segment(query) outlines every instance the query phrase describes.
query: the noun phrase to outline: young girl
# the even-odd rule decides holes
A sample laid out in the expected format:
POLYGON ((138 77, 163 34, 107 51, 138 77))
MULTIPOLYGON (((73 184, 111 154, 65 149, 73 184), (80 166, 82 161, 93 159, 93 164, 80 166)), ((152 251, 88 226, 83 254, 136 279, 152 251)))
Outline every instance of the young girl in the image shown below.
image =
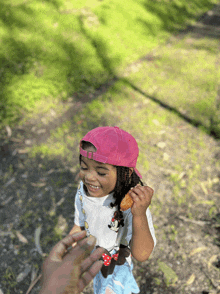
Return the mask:
POLYGON ((139 293, 140 291, 132 273, 133 267, 131 255, 138 261, 142 262, 148 259, 156 243, 151 214, 149 208, 153 194, 153 190, 147 186, 143 186, 140 174, 136 168, 136 164, 139 152, 137 143, 133 136, 118 127, 99 127, 92 130, 85 135, 80 142, 80 162, 81 170, 79 175, 81 180, 75 198, 75 224, 70 233, 72 234, 81 230, 86 230, 87 236, 92 235, 97 238, 96 247, 100 246, 106 249, 103 255, 104 264, 101 271, 95 277, 93 282, 94 294, 122 294, 139 293), (132 207, 123 212, 119 209, 121 201, 128 192, 133 201, 132 207))

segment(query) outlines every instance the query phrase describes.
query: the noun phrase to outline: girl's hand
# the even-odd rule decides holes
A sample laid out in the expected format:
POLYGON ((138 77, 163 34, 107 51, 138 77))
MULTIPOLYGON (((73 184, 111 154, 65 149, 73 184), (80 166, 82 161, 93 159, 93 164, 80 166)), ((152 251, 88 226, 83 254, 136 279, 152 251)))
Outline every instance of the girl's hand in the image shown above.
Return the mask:
POLYGON ((139 184, 137 185, 129 191, 129 195, 130 195, 134 202, 132 205, 131 210, 133 216, 141 216, 146 215, 146 211, 150 204, 151 204, 151 200, 154 192, 154 190, 148 186, 142 186, 139 184))

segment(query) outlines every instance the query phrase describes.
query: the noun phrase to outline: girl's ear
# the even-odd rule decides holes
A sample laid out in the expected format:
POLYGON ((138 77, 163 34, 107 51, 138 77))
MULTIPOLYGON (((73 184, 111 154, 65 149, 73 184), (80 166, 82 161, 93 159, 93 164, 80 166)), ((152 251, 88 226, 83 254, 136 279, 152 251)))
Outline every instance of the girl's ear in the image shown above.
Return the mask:
POLYGON ((134 168, 129 168, 129 176, 130 178, 134 170, 134 168))

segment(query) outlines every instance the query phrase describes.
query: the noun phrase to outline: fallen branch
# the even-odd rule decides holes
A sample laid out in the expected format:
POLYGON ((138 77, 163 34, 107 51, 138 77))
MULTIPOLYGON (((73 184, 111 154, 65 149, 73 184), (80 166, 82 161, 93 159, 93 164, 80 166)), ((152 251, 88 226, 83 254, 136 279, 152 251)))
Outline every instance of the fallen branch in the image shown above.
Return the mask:
POLYGON ((209 223, 208 221, 200 221, 192 220, 183 216, 177 216, 178 218, 186 222, 190 222, 194 224, 196 224, 202 226, 203 226, 209 223))
POLYGON ((35 277, 37 278, 33 280, 30 285, 26 293, 27 294, 29 294, 37 282, 42 278, 42 274, 41 274, 37 277, 35 277))

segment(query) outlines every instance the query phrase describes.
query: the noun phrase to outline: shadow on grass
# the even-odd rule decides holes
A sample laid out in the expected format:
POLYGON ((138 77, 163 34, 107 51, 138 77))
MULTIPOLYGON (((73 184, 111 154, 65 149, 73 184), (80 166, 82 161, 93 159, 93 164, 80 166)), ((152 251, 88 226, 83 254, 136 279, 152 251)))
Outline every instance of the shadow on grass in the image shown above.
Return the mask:
POLYGON ((218 4, 213 7, 212 11, 209 11, 205 13, 199 18, 197 23, 194 25, 189 25, 185 30, 181 31, 181 34, 193 33, 193 36, 197 38, 202 38, 206 37, 210 38, 219 39, 220 35, 220 16, 218 12, 220 9, 220 5, 218 4))
MULTIPOLYGON (((1 25, 3 29, 2 42, 4 45, 0 53, 0 61, 1 65, 0 74, 0 122, 4 122, 4 124, 17 122, 25 112, 25 104, 32 105, 39 99, 50 97, 58 97, 62 100, 72 97, 75 92, 87 93, 101 87, 103 83, 112 78, 112 61, 108 59, 102 58, 107 49, 102 41, 95 41, 91 40, 86 32, 83 28, 83 22, 81 19, 81 29, 79 24, 80 20, 74 15, 74 20, 76 27, 70 35, 70 31, 64 32, 66 23, 60 32, 56 32, 56 29, 51 29, 44 25, 46 21, 54 22, 54 16, 59 16, 58 10, 60 1, 48 1, 45 2, 51 3, 51 19, 45 13, 40 17, 37 9, 35 10, 25 2, 18 5, 14 5, 5 3, 1 3, 0 17, 1 25), (72 39, 80 37, 80 41, 86 45, 80 49, 72 39), (95 48, 97 56, 92 55, 91 51, 95 48), (96 62, 96 58, 101 59, 101 63, 96 62)), ((75 100, 82 100, 76 95, 75 100)), ((56 28, 56 22, 53 27, 56 28)))
MULTIPOLYGON (((15 117, 15 113, 18 113, 15 120, 22 116, 22 102, 23 104, 22 95, 28 95, 28 100, 35 99, 43 94, 45 81, 50 81, 51 85, 48 94, 54 97, 61 95, 65 92, 63 99, 69 96, 78 102, 60 117, 55 118, 47 129, 45 134, 38 136, 35 134, 39 143, 45 142, 50 135, 50 131, 56 128, 66 121, 71 119, 86 103, 98 98, 98 96, 107 91, 114 83, 121 79, 115 74, 113 65, 111 59, 107 57, 108 47, 102 40, 97 37, 92 37, 84 27, 82 16, 77 17, 79 28, 79 34, 83 36, 95 51, 95 55, 99 61, 101 70, 98 72, 86 64, 90 57, 85 53, 80 51, 70 42, 62 36, 55 34, 51 36, 58 48, 66 54, 67 58, 62 58, 54 51, 43 50, 39 42, 30 43, 17 39, 15 28, 26 29, 34 34, 35 26, 29 21, 36 17, 35 11, 26 5, 12 6, 8 4, 1 3, 0 17, 8 34, 4 36, 3 41, 7 49, 0 54, 0 61, 2 65, 0 72, 0 109, 2 118, 6 120, 15 117), (33 76, 41 79, 40 83, 36 85, 36 92, 29 93, 28 85, 37 83, 35 79, 29 81, 26 91, 20 92, 21 98, 18 102, 12 99, 13 89, 9 91, 5 89, 10 85, 12 80, 16 81, 18 90, 20 82, 31 72, 34 72, 33 76), (60 86, 59 79, 51 80, 50 74, 46 73, 44 68, 45 64, 48 66, 53 63, 58 76, 64 74, 64 83, 60 86), (102 71, 106 74, 106 82, 99 80, 99 77, 102 71), (58 69, 63 67, 67 70, 64 73, 58 69), (87 91, 92 88, 91 96, 87 91), (43 90, 41 94, 41 86, 43 90), (50 63, 46 62, 48 59, 50 63)), ((211 1, 203 1, 195 0, 190 2, 186 1, 181 5, 174 2, 169 3, 145 1, 145 8, 159 16, 163 22, 164 30, 170 31, 175 30, 177 25, 182 25, 189 18, 193 17, 193 7, 211 8, 211 1)), ((211 126, 209 129, 201 122, 182 114, 179 110, 164 103, 155 97, 148 95, 124 78, 124 82, 143 95, 157 103, 168 110, 173 112, 189 123, 197 127, 202 127, 215 138, 220 138, 220 131, 213 121, 209 118, 211 126)), ((54 6, 57 10, 60 4, 59 0, 46 0, 54 6)), ((30 135, 31 125, 27 130, 27 135, 30 135)), ((38 34, 43 33, 43 31, 39 31, 38 34)), ((43 27, 43 23, 38 28, 43 27)), ((145 24, 149 27, 149 23, 145 24)))
POLYGON ((211 117, 207 118, 210 120, 210 128, 209 128, 202 122, 186 115, 186 114, 181 113, 177 108, 171 106, 167 103, 165 103, 158 98, 150 95, 146 93, 139 88, 133 84, 127 79, 122 79, 124 83, 136 91, 141 94, 145 97, 155 102, 161 107, 175 114, 188 123, 195 127, 200 128, 204 131, 209 135, 213 136, 214 138, 219 140, 220 138, 220 130, 218 126, 216 127, 211 117))
POLYGON ((213 2, 205 0, 195 0, 189 1, 185 0, 180 2, 174 1, 145 1, 144 6, 146 10, 151 12, 157 15, 162 22, 164 31, 168 31, 173 33, 180 29, 184 25, 186 25, 189 20, 195 19, 195 11, 198 11, 198 9, 208 10, 213 7, 213 2))

